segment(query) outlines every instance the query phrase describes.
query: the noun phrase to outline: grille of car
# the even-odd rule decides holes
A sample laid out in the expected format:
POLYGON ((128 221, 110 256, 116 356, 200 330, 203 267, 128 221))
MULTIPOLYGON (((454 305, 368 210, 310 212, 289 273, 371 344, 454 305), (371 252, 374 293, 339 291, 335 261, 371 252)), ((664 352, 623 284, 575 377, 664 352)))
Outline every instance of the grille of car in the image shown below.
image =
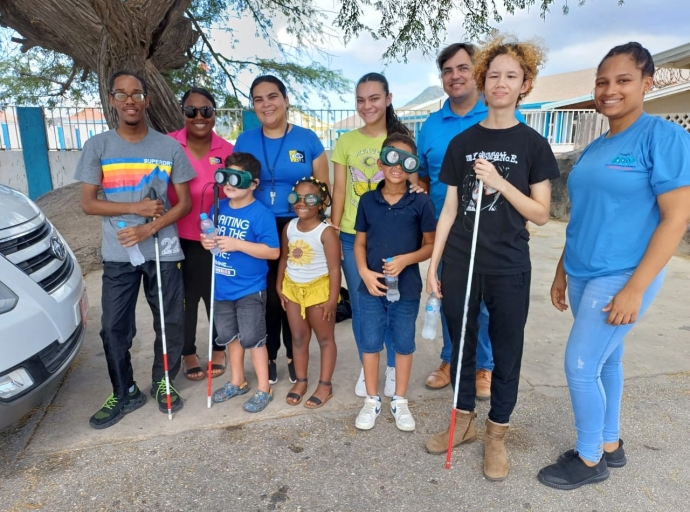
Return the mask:
POLYGON ((53 227, 48 221, 43 220, 39 225, 20 235, 0 241, 0 253, 18 268, 28 275, 48 293, 52 293, 68 280, 74 270, 74 261, 53 227), (62 246, 65 258, 60 260, 53 247, 54 238, 62 246))
POLYGON ((46 369, 51 374, 56 372, 68 358, 76 346, 83 330, 83 324, 80 322, 76 329, 70 337, 65 342, 61 344, 57 341, 55 341, 47 347, 40 351, 38 355, 46 369))

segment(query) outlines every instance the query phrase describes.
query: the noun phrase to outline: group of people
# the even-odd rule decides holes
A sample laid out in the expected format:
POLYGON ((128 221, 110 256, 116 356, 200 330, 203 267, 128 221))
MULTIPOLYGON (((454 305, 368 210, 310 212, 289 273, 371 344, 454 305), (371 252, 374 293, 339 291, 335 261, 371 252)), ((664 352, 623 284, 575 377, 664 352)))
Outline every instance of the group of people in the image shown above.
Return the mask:
MULTIPOLYGON (((208 91, 194 87, 181 98, 186 128, 165 136, 146 126, 147 90, 144 80, 129 72, 116 73, 109 82, 110 102, 119 114, 119 127, 87 140, 75 176, 82 184, 82 210, 103 217, 102 339, 114 392, 89 420, 93 428, 107 428, 147 401, 134 380, 129 351, 135 334, 135 305, 142 277, 156 332, 150 393, 161 411, 168 412, 153 238, 158 233, 170 379, 181 370, 192 381, 224 374, 229 359, 231 379, 212 394, 218 403, 251 391, 244 372, 245 349, 250 351, 258 385, 242 408, 255 413, 269 406, 278 377, 277 354, 283 339, 291 388, 285 398, 288 405, 321 408, 332 396, 337 350, 334 329, 342 272, 350 292, 353 332, 362 367, 353 392, 365 401, 355 420, 356 429, 372 429, 383 407, 379 387, 379 356, 385 346, 387 361, 383 392, 399 430, 415 431, 415 422, 406 397, 415 346, 415 327, 423 285, 418 263, 430 259, 425 291, 442 299, 443 347, 440 364, 425 382, 431 390, 452 384, 457 392, 455 426, 428 438, 425 449, 434 455, 476 439, 476 400, 491 400, 485 432, 484 476, 502 481, 510 471, 504 440, 516 402, 530 295, 531 271, 528 222, 541 226, 549 220, 552 181, 560 172, 548 142, 526 124, 516 107, 530 91, 545 56, 539 45, 496 38, 480 49, 468 43, 455 43, 442 50, 436 60, 447 101, 426 120, 416 140, 395 113, 387 79, 377 72, 364 75, 356 85, 356 105, 363 127, 341 135, 333 151, 334 180, 331 185, 324 147, 313 132, 287 122, 289 99, 284 83, 269 74, 255 79, 249 93, 261 127, 241 133, 234 147, 213 133, 216 102, 208 91), (197 356, 195 342, 199 300, 208 308, 214 296, 213 353, 205 372, 197 356), (321 350, 319 382, 307 400, 309 345, 313 330, 321 350), (201 236, 199 220, 201 213, 216 221, 216 233, 201 236), (126 250, 137 244, 147 261, 137 267, 130 263, 126 250), (213 182, 221 188, 217 208, 210 190, 213 182)), ((571 213, 563 254, 556 270, 550 298, 559 311, 567 310, 566 288, 575 321, 565 349, 565 369, 574 412, 577 443, 538 474, 539 482, 565 490, 608 478, 610 469, 627 463, 619 429, 624 338, 658 293, 668 264, 690 222, 690 135, 678 126, 644 113, 642 100, 653 85, 654 65, 650 53, 636 42, 612 48, 597 68, 593 99, 611 128, 584 150, 568 179, 571 213)), ((170 385, 172 411, 182 408, 182 396, 170 385)))

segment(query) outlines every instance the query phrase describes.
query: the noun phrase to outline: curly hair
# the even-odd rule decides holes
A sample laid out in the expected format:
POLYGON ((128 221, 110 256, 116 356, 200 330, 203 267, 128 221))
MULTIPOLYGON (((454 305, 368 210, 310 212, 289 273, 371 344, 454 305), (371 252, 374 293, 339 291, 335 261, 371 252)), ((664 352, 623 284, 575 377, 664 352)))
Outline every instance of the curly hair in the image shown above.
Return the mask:
POLYGON ((475 57, 475 65, 474 76, 479 92, 483 94, 486 77, 490 66, 494 59, 501 55, 507 55, 515 59, 520 65, 524 73, 524 81, 530 80, 530 86, 525 92, 520 94, 517 101, 518 105, 531 91, 539 69, 544 63, 546 59, 546 50, 540 43, 534 40, 522 42, 507 42, 508 36, 497 35, 483 46, 479 53, 475 57))
POLYGON ((298 186, 304 183, 308 183, 316 187, 319 192, 318 194, 321 200, 321 203, 319 215, 322 221, 326 218, 325 210, 332 205, 332 197, 327 184, 311 176, 312 177, 304 177, 296 182, 292 190, 295 191, 298 186))

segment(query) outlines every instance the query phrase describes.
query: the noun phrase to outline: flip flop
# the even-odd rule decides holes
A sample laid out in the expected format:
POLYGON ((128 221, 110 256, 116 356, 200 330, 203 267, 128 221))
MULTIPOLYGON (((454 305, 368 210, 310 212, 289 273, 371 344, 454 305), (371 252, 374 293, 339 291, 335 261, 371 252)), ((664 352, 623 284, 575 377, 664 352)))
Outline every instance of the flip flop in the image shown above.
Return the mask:
POLYGON ((224 352, 225 363, 223 364, 218 364, 212 363, 211 367, 212 373, 212 378, 220 377, 220 376, 224 374, 226 369, 228 356, 227 357, 227 352, 224 352), (213 370, 221 370, 221 372, 219 373, 213 373, 213 370))
MULTIPOLYGON (((206 378, 206 374, 201 366, 196 366, 191 368, 187 368, 184 359, 183 355, 182 361, 182 365, 185 377, 191 381, 200 381, 206 378), (192 377, 190 376, 194 374, 201 374, 200 376, 192 377)), ((198 356, 195 354, 195 355, 198 361, 198 356)))
MULTIPOLYGON (((288 405, 295 406, 299 405, 302 401, 303 397, 307 391, 307 386, 305 386, 304 392, 301 394, 294 392, 289 392, 286 396, 286 402, 288 405), (296 401, 290 401, 289 399, 292 399, 296 401)), ((304 379, 296 378, 296 383, 303 383, 301 382, 307 383, 308 379, 304 379)))
POLYGON ((332 385, 330 381, 326 382, 319 380, 319 385, 327 386, 331 388, 331 392, 323 401, 317 397, 313 395, 305 402, 304 407, 310 409, 316 409, 320 408, 324 405, 331 399, 333 395, 332 390, 332 385), (315 405, 311 405, 307 402, 311 402, 315 405))

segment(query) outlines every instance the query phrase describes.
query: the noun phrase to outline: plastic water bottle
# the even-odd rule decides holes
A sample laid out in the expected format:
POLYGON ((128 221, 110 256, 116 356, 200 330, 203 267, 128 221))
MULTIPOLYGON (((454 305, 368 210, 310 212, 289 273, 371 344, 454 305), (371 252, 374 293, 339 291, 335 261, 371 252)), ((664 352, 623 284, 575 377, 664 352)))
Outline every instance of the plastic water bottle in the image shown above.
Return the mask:
POLYGON ((436 338, 438 320, 440 316, 441 300, 432 293, 427 301, 425 309, 425 318, 422 333, 422 337, 428 340, 432 340, 436 338))
MULTIPOLYGON (((217 234, 217 230, 213 222, 206 213, 201 213, 200 217, 201 221, 201 226, 202 234, 207 238, 213 238, 217 234)), ((213 246, 215 247, 210 251, 214 256, 220 254, 220 250, 217 246, 213 246)))
MULTIPOLYGON (((130 262, 133 266, 137 266, 141 265, 146 261, 138 246, 138 243, 133 246, 125 248, 129 256, 130 262)), ((123 229, 127 226, 124 221, 120 221, 117 225, 119 229, 123 229)))
MULTIPOLYGON (((386 293, 386 297, 389 302, 397 302, 400 298, 400 293, 398 287, 399 280, 397 276, 393 276, 385 275, 385 283, 388 288, 386 293)), ((393 261, 393 258, 387 258, 387 262, 389 263, 393 261)))

